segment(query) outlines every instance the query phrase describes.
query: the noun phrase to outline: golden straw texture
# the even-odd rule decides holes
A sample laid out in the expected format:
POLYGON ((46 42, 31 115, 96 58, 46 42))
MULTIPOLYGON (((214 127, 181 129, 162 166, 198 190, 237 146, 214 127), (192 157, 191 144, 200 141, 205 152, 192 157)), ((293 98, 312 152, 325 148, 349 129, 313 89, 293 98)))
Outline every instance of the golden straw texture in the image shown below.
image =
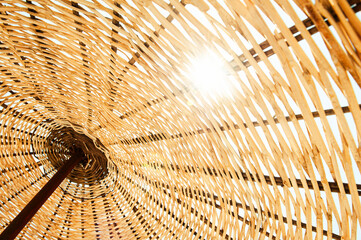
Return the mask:
POLYGON ((360 239, 361 219, 361 110, 361 29, 360 0, 118 0, 0 0, 0 172, 0 232, 4 229, 58 169, 76 144, 88 150, 88 161, 77 166, 70 177, 65 180, 17 237, 21 239, 360 239), (190 75, 201 69, 196 60, 206 55, 206 71, 197 76, 205 82, 206 91, 190 75), (211 81, 214 61, 225 70, 225 77, 218 77, 215 84, 211 81))

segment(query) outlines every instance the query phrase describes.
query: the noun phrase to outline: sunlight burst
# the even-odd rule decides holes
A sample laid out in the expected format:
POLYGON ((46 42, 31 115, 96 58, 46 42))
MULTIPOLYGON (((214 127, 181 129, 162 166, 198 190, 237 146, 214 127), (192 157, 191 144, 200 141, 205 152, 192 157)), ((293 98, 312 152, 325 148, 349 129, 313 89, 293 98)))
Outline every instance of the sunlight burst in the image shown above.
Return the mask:
POLYGON ((192 64, 189 72, 189 76, 195 89, 203 94, 216 96, 228 94, 230 88, 228 79, 229 77, 222 58, 213 53, 208 53, 202 55, 191 62, 192 64))

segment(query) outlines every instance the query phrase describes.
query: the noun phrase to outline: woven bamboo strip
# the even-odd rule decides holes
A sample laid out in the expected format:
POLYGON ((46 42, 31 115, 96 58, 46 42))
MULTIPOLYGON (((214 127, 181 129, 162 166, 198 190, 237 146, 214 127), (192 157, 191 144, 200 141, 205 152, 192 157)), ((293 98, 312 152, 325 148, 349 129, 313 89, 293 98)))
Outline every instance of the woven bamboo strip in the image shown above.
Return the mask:
POLYGON ((1 232, 48 180, 69 154, 73 144, 84 144, 85 135, 105 154, 106 162, 103 166, 94 151, 89 150, 88 162, 79 165, 54 193, 19 235, 19 239, 338 239, 359 239, 361 226, 361 136, 361 59, 360 2, 355 0, 274 0, 270 1, 250 0, 152 0, 132 1, 86 0, 60 1, 42 0, 28 1, 18 0, 0 1, 0 226, 1 232), (226 79, 219 79, 215 91, 205 91, 189 76, 195 60, 208 52, 226 71, 226 79), (221 94, 224 85, 229 86, 227 94, 221 94))

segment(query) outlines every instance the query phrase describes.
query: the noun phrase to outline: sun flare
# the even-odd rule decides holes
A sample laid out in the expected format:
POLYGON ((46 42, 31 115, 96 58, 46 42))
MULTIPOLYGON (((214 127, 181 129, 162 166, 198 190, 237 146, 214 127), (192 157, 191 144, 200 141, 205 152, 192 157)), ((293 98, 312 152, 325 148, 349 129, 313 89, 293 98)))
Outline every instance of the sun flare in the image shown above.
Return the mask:
POLYGON ((229 90, 229 83, 228 79, 229 77, 223 59, 219 57, 214 53, 206 53, 196 58, 192 61, 189 73, 189 77, 195 89, 203 94, 208 95, 212 95, 216 96, 228 94, 229 90))

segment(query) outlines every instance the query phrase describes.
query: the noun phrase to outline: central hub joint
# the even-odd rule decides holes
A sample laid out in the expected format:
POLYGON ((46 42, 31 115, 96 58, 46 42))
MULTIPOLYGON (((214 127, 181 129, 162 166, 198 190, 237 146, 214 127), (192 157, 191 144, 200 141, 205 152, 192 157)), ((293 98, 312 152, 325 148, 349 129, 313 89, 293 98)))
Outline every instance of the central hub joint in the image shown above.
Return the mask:
MULTIPOLYGON (((84 134, 79 133, 73 130, 73 128, 65 127, 64 128, 53 130, 47 139, 48 148, 57 149, 56 151, 52 151, 48 154, 48 158, 51 164, 57 169, 62 166, 67 159, 76 153, 81 155, 81 162, 76 166, 68 177, 73 182, 90 185, 95 184, 106 177, 108 175, 107 158, 102 150, 101 150, 95 145, 94 141, 84 134)), ((105 148, 97 138, 97 145, 105 149, 105 148)))

